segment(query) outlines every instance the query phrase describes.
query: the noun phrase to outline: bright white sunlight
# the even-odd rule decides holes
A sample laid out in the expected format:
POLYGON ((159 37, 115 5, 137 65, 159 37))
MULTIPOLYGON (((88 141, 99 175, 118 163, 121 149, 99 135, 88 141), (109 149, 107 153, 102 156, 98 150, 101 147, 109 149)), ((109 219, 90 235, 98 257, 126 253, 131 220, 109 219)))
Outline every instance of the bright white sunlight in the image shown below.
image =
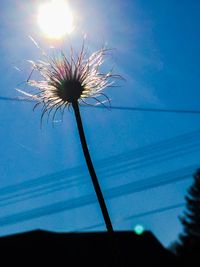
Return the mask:
POLYGON ((66 1, 62 0, 52 0, 52 1, 41 4, 38 9, 38 23, 40 28, 46 37, 52 39, 60 39, 67 34, 70 34, 73 30, 73 15, 66 1))

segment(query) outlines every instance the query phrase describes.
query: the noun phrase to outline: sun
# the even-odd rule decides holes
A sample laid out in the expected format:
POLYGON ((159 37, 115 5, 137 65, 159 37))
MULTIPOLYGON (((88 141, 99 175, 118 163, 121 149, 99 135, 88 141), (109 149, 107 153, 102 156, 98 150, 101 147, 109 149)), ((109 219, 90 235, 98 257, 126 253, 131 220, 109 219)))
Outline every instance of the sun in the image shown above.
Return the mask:
POLYGON ((52 1, 41 4, 38 9, 38 24, 41 30, 47 38, 54 39, 60 39, 67 34, 69 34, 73 31, 74 25, 73 27, 73 22, 74 20, 72 12, 69 7, 66 1, 62 0, 52 0, 52 1))

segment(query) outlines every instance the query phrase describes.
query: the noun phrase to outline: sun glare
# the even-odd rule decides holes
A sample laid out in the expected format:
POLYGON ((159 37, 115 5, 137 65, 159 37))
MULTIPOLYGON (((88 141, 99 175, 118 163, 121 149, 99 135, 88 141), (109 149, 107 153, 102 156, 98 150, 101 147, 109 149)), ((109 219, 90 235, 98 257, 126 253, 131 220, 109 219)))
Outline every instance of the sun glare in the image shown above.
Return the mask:
POLYGON ((66 1, 62 0, 52 0, 52 1, 44 3, 39 6, 38 13, 38 23, 40 28, 47 38, 54 39, 61 39, 64 35, 69 34, 73 31, 73 15, 66 1))

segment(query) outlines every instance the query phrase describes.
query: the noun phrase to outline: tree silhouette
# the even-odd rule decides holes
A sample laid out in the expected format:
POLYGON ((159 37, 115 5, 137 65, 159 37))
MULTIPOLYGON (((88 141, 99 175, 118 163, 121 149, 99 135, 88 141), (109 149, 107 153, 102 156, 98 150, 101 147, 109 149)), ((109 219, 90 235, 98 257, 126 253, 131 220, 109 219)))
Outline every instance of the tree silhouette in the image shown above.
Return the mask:
POLYGON ((186 210, 183 215, 180 219, 183 227, 183 233, 180 234, 179 239, 175 244, 173 248, 178 257, 185 262, 194 262, 199 258, 200 248, 200 169, 198 169, 194 175, 193 174, 194 179, 193 183, 189 189, 187 194, 185 198, 186 202, 186 210))

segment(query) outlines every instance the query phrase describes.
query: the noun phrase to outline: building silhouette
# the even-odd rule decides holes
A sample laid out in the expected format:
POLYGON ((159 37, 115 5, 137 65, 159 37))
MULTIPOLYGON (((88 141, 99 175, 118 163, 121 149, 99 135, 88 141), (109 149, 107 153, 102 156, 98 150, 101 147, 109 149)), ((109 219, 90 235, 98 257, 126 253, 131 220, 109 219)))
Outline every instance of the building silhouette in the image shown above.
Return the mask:
POLYGON ((54 266, 93 266, 118 267, 137 266, 141 267, 146 266, 177 266, 176 257, 168 250, 162 246, 152 233, 147 231, 140 235, 129 231, 119 231, 112 233, 105 232, 83 233, 53 233, 45 231, 32 231, 26 233, 18 234, 0 238, 0 253, 2 261, 6 262, 5 266, 8 266, 11 262, 18 266, 24 265, 28 266, 31 264, 39 266, 47 266, 50 264, 54 266))

